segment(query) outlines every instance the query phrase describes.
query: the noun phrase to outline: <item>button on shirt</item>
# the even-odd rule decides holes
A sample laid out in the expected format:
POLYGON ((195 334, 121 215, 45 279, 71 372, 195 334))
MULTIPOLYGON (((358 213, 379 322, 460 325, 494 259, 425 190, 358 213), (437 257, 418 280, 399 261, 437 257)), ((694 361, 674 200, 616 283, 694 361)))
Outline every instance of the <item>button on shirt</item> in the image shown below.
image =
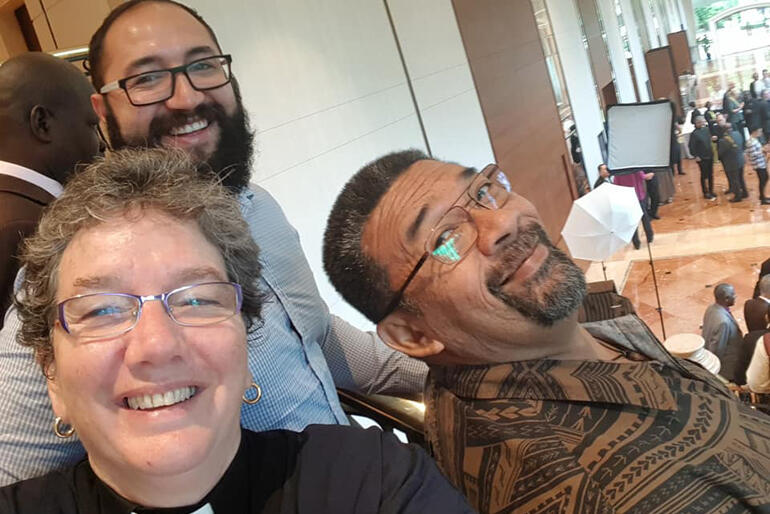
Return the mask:
MULTIPOLYGON (((370 393, 378 392, 395 394, 422 391, 427 371, 424 364, 392 350, 372 334, 360 331, 330 313, 319 294, 296 232, 286 219, 279 205, 265 190, 253 186, 239 195, 241 210, 260 249, 262 275, 259 285, 266 298, 262 312, 262 321, 248 336, 248 364, 255 382, 260 385, 263 395, 257 405, 243 405, 241 425, 250 430, 261 431, 279 428, 299 430, 312 423, 347 424, 347 419, 339 404, 335 386, 370 393)), ((39 475, 52 469, 76 463, 85 453, 75 436, 63 442, 54 436, 50 426, 54 417, 43 376, 30 349, 21 346, 14 340, 21 324, 12 307, 6 315, 5 325, 0 333, 0 437, 0 485, 39 475)), ((15 287, 21 286, 19 276, 15 287)))

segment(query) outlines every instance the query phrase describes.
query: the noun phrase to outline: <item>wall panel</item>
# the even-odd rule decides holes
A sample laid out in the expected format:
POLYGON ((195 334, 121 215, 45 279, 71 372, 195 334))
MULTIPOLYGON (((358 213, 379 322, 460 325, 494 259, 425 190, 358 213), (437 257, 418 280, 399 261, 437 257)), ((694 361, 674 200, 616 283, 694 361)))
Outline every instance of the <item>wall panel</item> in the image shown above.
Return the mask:
POLYGON ((534 203, 540 212, 547 230, 554 240, 558 240, 561 229, 570 209, 575 193, 571 172, 564 168, 569 161, 562 131, 531 4, 527 1, 483 0, 453 0, 455 11, 497 162, 507 173, 515 189, 534 203))

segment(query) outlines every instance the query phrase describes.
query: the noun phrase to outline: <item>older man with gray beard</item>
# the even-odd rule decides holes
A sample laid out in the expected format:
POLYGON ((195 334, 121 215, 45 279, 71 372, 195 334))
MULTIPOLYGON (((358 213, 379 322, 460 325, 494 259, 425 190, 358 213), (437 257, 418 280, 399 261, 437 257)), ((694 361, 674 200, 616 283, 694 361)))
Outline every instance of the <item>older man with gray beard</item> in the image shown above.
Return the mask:
POLYGON ((440 468, 480 512, 711 512, 770 507, 770 420, 738 403, 715 377, 695 364, 673 358, 638 318, 630 316, 580 326, 576 313, 587 288, 581 270, 549 241, 534 205, 512 191, 508 176, 494 164, 476 169, 429 158, 418 150, 389 154, 358 170, 339 195, 330 215, 325 236, 324 257, 326 272, 341 295, 377 325, 378 333, 388 345, 430 365, 426 396, 426 431, 440 468))

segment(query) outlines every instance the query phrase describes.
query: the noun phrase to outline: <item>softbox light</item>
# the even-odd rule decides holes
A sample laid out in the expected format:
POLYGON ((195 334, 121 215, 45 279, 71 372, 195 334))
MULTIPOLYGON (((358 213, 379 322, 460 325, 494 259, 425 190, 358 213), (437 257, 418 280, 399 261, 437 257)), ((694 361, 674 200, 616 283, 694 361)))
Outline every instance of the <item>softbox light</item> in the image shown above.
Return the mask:
POLYGON ((608 139, 608 155, 607 166, 612 174, 639 170, 654 171, 668 168, 670 163, 670 151, 673 123, 673 105, 668 99, 653 102, 611 105, 607 109, 608 139))

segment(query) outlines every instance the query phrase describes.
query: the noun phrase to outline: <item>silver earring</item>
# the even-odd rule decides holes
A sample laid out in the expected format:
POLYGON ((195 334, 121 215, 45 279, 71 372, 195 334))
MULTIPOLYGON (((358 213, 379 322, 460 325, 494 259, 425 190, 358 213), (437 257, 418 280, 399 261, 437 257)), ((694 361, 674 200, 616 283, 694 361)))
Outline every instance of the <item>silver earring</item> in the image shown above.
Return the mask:
POLYGON ((243 402, 247 404, 253 405, 259 402, 262 396, 262 391, 260 386, 253 381, 252 380, 250 387, 244 393, 242 397, 243 402), (247 393, 249 389, 254 389, 256 392, 256 396, 252 398, 249 398, 246 393, 247 393))
POLYGON ((53 424, 53 428, 55 435, 59 438, 65 439, 71 437, 75 432, 74 427, 70 426, 65 430, 62 429, 63 421, 61 417, 56 417, 53 424))

